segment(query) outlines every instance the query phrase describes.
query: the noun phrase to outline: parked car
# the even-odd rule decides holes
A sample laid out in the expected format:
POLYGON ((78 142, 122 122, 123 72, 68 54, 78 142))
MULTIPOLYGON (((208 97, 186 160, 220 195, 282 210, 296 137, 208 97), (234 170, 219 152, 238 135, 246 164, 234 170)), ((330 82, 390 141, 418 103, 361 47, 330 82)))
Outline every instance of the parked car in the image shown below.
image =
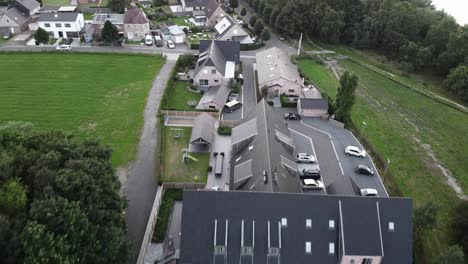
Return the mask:
POLYGON ((268 174, 266 170, 263 170, 263 181, 265 185, 268 181, 268 174))
POLYGON ((362 150, 359 148, 355 146, 347 146, 345 149, 345 153, 346 155, 350 155, 363 158, 366 157, 367 154, 365 150, 363 148, 362 150))
POLYGON ((290 113, 288 113, 284 115, 284 118, 287 120, 301 120, 301 116, 298 114, 290 113))
POLYGON ((230 102, 236 100, 237 100, 239 95, 236 93, 231 93, 229 96, 228 101, 230 102))
POLYGON ((153 42, 153 37, 150 35, 146 35, 145 40, 145 45, 148 46, 152 46, 153 42))
POLYGON ((318 180, 312 179, 302 179, 302 189, 305 190, 320 190, 324 188, 324 186, 323 182, 318 180))
POLYGON ((361 189, 360 192, 361 192, 361 196, 378 196, 378 193, 376 189, 368 188, 364 188, 366 189, 361 189))
POLYGON ((163 47, 164 45, 164 43, 160 36, 156 36, 154 37, 155 43, 155 45, 158 47, 163 47))
POLYGON ((316 158, 314 156, 307 153, 297 153, 296 158, 296 162, 301 163, 314 163, 316 162, 316 158))
POLYGON ((312 167, 304 168, 302 172, 303 172, 304 177, 302 178, 309 178, 316 179, 316 180, 320 179, 321 175, 320 174, 320 170, 318 166, 316 166, 312 167))
POLYGON ((173 49, 175 48, 175 44, 170 40, 166 40, 168 41, 166 43, 168 48, 173 49))
POLYGON ((225 104, 224 109, 223 111, 227 113, 231 113, 238 109, 240 109, 242 107, 242 103, 238 102, 236 99, 225 104))
POLYGON ((56 50, 70 51, 71 50, 71 46, 69 45, 67 45, 63 44, 65 45, 60 45, 56 47, 56 50))
POLYGON ((73 38, 67 38, 66 40, 65 38, 64 44, 69 45, 73 42, 73 38))
POLYGON ((3 35, 3 39, 7 40, 8 39, 12 36, 12 33, 8 32, 4 34, 3 35))
POLYGON ((355 171, 358 174, 366 175, 370 176, 374 175, 374 171, 372 169, 365 165, 359 164, 361 165, 358 165, 355 171))

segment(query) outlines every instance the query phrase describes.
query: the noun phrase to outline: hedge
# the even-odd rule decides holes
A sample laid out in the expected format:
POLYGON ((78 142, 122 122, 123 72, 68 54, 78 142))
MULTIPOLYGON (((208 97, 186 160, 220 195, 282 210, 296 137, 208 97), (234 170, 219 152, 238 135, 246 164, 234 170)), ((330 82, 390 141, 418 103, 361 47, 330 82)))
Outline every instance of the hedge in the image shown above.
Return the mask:
POLYGON ((224 135, 228 136, 231 135, 232 131, 232 128, 227 126, 219 126, 218 129, 218 134, 220 135, 224 135))

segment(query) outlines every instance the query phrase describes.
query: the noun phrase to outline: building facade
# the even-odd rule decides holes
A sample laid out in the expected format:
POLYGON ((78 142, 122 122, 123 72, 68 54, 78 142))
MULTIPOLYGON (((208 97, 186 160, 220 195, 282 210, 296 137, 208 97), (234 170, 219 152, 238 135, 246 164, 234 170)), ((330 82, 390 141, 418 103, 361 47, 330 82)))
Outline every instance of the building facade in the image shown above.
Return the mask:
POLYGON ((47 31, 51 37, 58 38, 78 38, 80 32, 84 26, 84 19, 83 14, 79 13, 59 12, 61 13, 45 13, 40 16, 38 20, 38 25, 47 31))

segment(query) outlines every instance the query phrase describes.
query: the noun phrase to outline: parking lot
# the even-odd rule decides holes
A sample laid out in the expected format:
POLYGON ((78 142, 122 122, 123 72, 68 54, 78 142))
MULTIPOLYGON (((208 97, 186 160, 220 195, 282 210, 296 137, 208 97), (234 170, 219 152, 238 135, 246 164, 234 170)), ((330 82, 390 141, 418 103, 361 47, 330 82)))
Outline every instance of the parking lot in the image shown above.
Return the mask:
MULTIPOLYGON (((350 195, 358 195, 360 189, 369 188, 376 189, 380 196, 388 197, 388 194, 370 156, 363 158, 351 156, 347 156, 344 151, 347 146, 356 146, 362 149, 361 145, 350 131, 334 126, 327 121, 319 118, 304 118, 300 121, 286 121, 296 146, 296 152, 304 152, 312 154, 316 157, 320 167, 323 181, 328 194, 350 195), (374 176, 367 176, 358 174, 354 171, 359 164, 365 165, 375 171, 374 176)), ((289 112, 296 113, 295 109, 287 108, 277 108, 278 114, 283 115, 289 112)))

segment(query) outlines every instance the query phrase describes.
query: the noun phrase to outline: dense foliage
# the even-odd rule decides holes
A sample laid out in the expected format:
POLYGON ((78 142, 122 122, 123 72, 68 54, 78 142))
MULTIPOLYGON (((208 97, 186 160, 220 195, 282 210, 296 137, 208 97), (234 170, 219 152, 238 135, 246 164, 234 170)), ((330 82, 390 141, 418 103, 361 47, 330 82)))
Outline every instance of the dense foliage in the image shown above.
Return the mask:
POLYGON ((107 20, 104 24, 104 25, 101 31, 101 38, 103 42, 107 45, 113 44, 112 45, 117 43, 119 39, 119 35, 117 27, 114 25, 113 25, 111 21, 107 20))
MULTIPOLYGON (((351 0, 298 0, 294 1, 282 0, 248 0, 249 5, 272 27, 281 34, 296 38, 301 33, 325 42, 347 44, 359 48, 378 50, 386 56, 398 63, 401 68, 406 71, 416 71, 426 69, 434 69, 444 77, 453 69, 460 65, 468 63, 468 25, 459 26, 453 18, 442 11, 437 11, 431 4, 431 0, 375 0, 371 1, 351 0)), ((254 27, 255 22, 249 24, 254 27)))
POLYGON ((452 235, 454 242, 459 244, 462 248, 465 254, 468 255, 468 201, 464 200, 460 204, 457 208, 456 213, 453 219, 452 226, 452 235))
POLYGON ((0 248, 0 263, 123 263, 126 259, 125 222, 123 214, 125 201, 119 194, 120 184, 109 161, 111 150, 93 141, 80 141, 69 135, 54 131, 41 132, 35 131, 22 131, 11 128, 0 128, 0 248))
POLYGON ((34 38, 37 44, 42 44, 44 45, 48 43, 50 37, 47 31, 40 27, 39 27, 33 35, 34 38))
POLYGON ((340 84, 338 88, 336 99, 336 119, 348 125, 350 124, 351 120, 351 114, 352 108, 355 102, 355 92, 357 88, 358 84, 358 78, 355 74, 351 75, 349 72, 345 72, 340 79, 340 84))

